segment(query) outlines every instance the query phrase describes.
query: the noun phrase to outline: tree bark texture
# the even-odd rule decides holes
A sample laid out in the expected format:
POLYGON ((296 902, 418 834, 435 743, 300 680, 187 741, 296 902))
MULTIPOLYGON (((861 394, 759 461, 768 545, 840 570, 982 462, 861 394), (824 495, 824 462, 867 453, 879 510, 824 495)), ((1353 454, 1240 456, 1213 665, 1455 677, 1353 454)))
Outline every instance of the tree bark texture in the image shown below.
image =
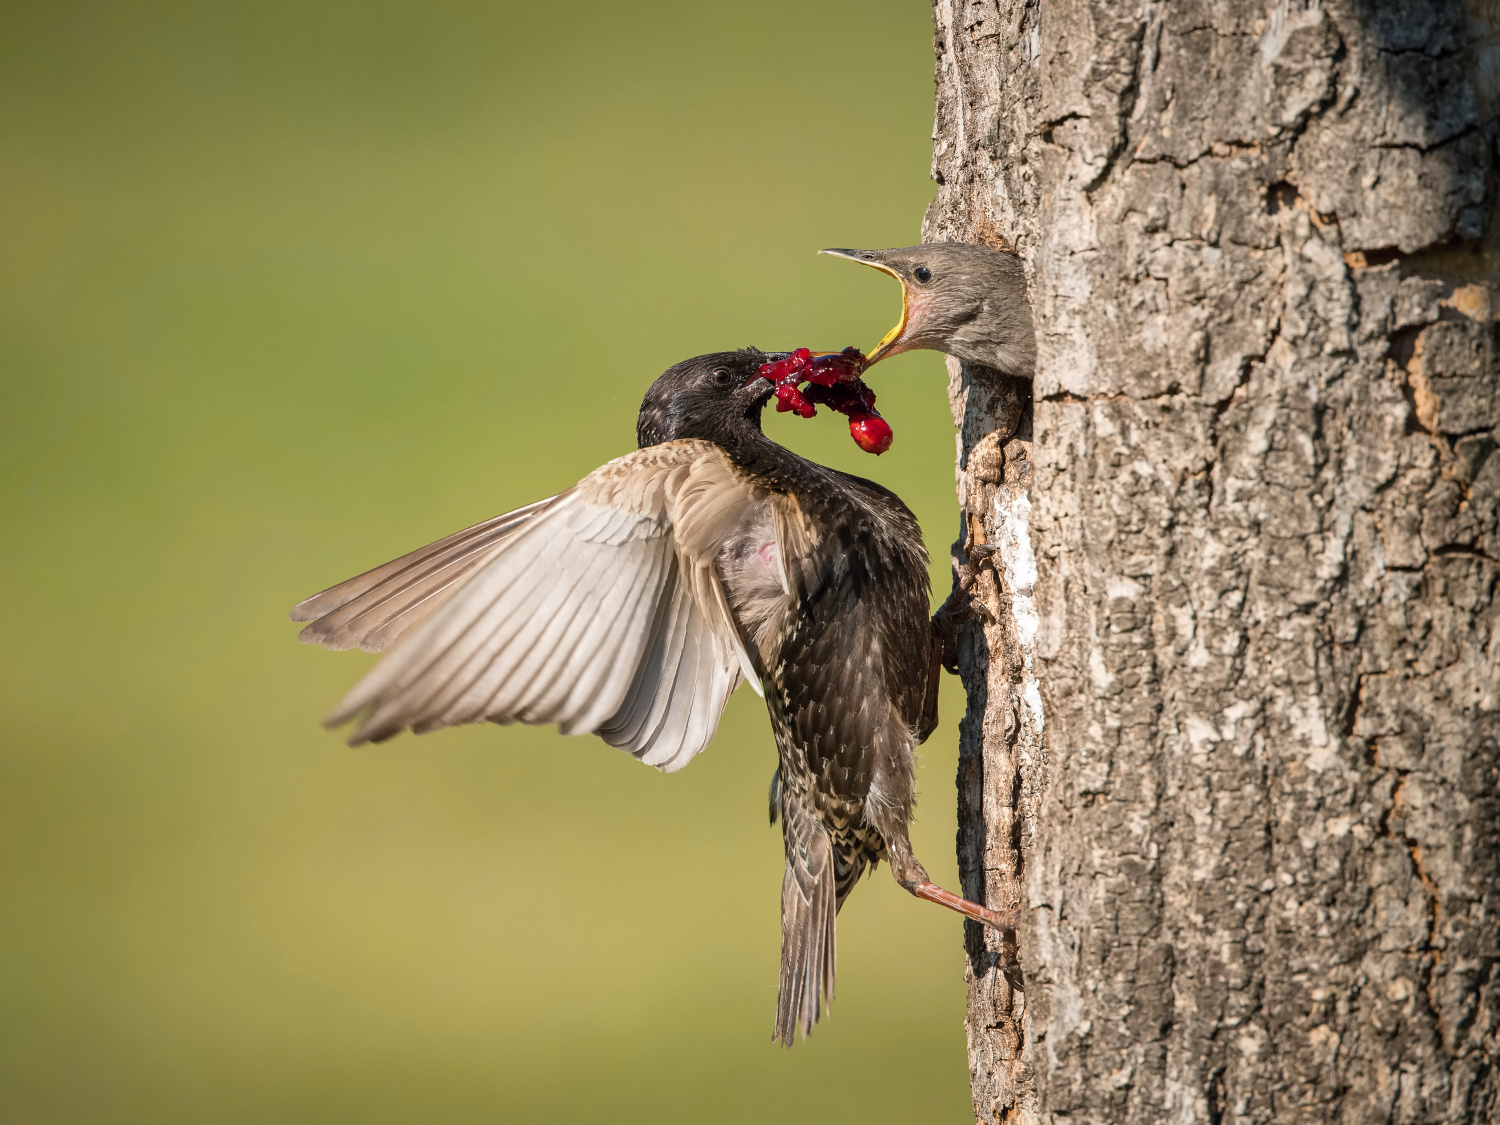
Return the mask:
POLYGON ((959 855, 966 895, 1028 906, 1016 945, 972 927, 967 934, 970 1059, 976 1117, 985 1122, 1474 1122, 1500 1119, 1500 298, 1499 160, 1500 4, 1495 0, 1342 0, 1272 4, 1198 0, 936 0, 937 103, 933 173, 939 186, 924 237, 1013 246, 1027 262, 1040 352, 1033 386, 949 361, 966 538, 998 546, 960 650, 970 709, 961 727, 959 855))

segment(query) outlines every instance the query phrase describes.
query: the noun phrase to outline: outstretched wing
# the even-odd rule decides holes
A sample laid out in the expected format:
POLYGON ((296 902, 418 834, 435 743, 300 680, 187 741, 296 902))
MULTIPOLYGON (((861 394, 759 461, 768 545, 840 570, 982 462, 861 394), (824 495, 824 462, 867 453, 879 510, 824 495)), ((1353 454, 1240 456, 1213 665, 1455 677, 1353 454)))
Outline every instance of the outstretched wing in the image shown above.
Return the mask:
POLYGON ((402 636, 429 619, 462 582, 493 555, 495 546, 556 498, 550 498, 490 519, 437 541, 304 600, 291 610, 292 621, 311 622, 299 635, 300 640, 338 650, 358 647, 370 652, 386 651, 402 636))
POLYGON ((431 584, 441 568, 470 568, 423 625, 408 634, 344 699, 327 720, 332 725, 363 715, 351 743, 381 740, 407 728, 419 732, 472 721, 559 723, 564 733, 598 732, 606 741, 664 770, 678 769, 709 743, 728 697, 743 675, 760 687, 733 621, 713 562, 726 535, 758 514, 768 498, 739 474, 718 447, 702 441, 678 441, 643 449, 609 463, 563 494, 509 516, 443 541, 382 579, 332 611, 334 616, 418 568, 431 584))

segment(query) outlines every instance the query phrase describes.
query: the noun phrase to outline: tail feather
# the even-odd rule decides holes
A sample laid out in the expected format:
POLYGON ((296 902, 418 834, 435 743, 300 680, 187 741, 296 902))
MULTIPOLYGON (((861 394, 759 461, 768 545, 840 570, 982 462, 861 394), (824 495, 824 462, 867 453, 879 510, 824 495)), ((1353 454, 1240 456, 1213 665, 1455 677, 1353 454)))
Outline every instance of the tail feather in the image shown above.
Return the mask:
POLYGON ((786 863, 782 894, 782 945, 780 982, 774 1038, 789 1047, 799 1029, 804 1040, 828 1003, 833 1000, 836 969, 835 920, 838 903, 838 865, 828 832, 801 804, 785 785, 780 792, 786 863))

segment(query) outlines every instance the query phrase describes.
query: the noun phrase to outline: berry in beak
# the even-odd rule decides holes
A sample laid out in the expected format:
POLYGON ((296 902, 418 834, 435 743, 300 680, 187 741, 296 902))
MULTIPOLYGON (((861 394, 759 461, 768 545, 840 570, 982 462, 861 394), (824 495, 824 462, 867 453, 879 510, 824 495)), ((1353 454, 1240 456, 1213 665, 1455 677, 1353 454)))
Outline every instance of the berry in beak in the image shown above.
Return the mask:
POLYGON ((860 379, 860 373, 868 364, 866 357, 852 346, 838 353, 813 353, 807 348, 798 349, 781 359, 761 366, 758 374, 774 384, 778 412, 793 412, 806 419, 815 416, 817 404, 826 405, 850 417, 850 436, 864 451, 878 455, 888 450, 893 442, 892 429, 874 409, 875 393, 860 379))

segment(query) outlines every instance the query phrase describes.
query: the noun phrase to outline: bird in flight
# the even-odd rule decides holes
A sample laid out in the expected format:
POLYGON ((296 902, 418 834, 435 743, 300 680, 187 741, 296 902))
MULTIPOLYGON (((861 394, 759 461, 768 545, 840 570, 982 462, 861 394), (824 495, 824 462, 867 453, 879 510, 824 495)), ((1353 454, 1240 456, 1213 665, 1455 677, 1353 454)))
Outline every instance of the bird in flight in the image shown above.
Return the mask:
MULTIPOLYGON (((356 721, 351 745, 471 722, 558 724, 563 734, 589 733, 663 771, 679 770, 710 743, 729 695, 743 679, 764 696, 779 754, 770 794, 771 817, 782 824, 786 863, 782 891, 782 950, 775 1038, 786 1044, 809 1033, 835 988, 835 914, 863 872, 883 859, 907 891, 994 926, 1014 927, 1016 914, 973 903, 934 885, 913 852, 907 831, 914 804, 914 749, 935 727, 941 645, 929 620, 927 556, 916 519, 896 495, 871 481, 820 466, 771 441, 760 429, 764 407, 804 357, 745 349, 696 357, 672 366, 647 391, 637 419, 638 450, 609 462, 563 492, 454 534, 315 595, 293 609, 303 641, 387 654, 333 709, 328 725, 356 721)), ((858 421, 872 415, 857 383, 842 367, 813 393, 858 421)))

